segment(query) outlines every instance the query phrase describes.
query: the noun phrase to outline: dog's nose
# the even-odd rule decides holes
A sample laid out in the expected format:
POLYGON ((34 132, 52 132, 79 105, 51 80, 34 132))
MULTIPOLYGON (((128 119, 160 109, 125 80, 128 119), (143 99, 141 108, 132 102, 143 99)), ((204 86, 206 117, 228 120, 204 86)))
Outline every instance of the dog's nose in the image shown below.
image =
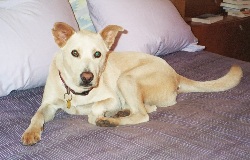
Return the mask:
POLYGON ((84 85, 86 85, 90 83, 93 79, 94 77, 93 73, 89 72, 82 72, 80 76, 81 79, 84 85))

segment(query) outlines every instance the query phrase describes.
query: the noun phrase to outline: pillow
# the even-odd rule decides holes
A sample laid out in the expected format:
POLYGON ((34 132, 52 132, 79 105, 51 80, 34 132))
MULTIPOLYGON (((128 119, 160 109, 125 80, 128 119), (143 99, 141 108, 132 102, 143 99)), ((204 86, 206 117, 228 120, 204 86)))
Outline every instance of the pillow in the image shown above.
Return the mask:
POLYGON ((53 39, 51 31, 55 22, 61 21, 69 24, 78 30, 78 27, 68 0, 40 0, 42 1, 34 0, 1 0, 0 5, 0 24, 1 28, 0 33, 0 46, 1 50, 0 55, 0 96, 6 95, 13 90, 27 89, 44 85, 48 74, 49 66, 54 55, 54 54, 58 48, 53 39))
POLYGON ((100 0, 87 0, 90 13, 90 16, 97 31, 102 30, 106 25, 114 24, 122 26, 127 32, 126 34, 122 34, 119 40, 117 45, 114 50, 117 51, 136 51, 148 53, 154 55, 161 55, 181 50, 193 43, 197 43, 197 40, 193 34, 189 25, 187 25, 173 4, 168 0, 100 0))
POLYGON ((93 24, 89 15, 89 11, 88 9, 86 0, 69 0, 70 3, 74 12, 75 16, 81 30, 82 29, 89 30, 89 31, 96 32, 93 24))

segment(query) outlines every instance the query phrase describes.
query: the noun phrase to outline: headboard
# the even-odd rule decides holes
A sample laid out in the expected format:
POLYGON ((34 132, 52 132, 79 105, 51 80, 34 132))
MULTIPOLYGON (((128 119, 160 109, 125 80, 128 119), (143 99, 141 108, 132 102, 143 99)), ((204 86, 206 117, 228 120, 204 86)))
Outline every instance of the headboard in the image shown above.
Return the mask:
POLYGON ((194 17, 202 14, 209 13, 214 14, 218 14, 222 12, 222 10, 220 6, 220 3, 224 0, 171 0, 172 2, 175 6, 183 18, 192 17, 194 17))
POLYGON ((185 0, 171 0, 171 1, 175 6, 183 18, 185 17, 185 0))

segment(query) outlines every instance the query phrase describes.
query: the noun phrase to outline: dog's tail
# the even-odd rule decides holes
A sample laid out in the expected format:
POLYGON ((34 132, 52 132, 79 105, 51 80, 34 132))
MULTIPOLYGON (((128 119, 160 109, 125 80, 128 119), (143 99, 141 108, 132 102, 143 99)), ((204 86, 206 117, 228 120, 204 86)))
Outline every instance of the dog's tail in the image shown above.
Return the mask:
POLYGON ((242 68, 236 65, 233 65, 228 73, 222 77, 218 79, 209 81, 205 81, 203 82, 191 80, 182 76, 180 76, 179 91, 180 93, 187 92, 215 92, 224 91, 232 88, 239 84, 240 81, 243 75, 242 68))

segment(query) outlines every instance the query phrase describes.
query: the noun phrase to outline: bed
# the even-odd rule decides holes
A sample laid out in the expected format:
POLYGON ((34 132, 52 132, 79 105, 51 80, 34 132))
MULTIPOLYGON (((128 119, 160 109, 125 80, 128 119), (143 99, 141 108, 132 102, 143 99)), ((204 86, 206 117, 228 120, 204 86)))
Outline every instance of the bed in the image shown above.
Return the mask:
MULTIPOLYGON (((165 108, 158 108, 156 112, 150 113, 150 121, 145 123, 135 125, 106 128, 92 125, 87 122, 87 116, 73 116, 61 111, 57 113, 54 120, 46 123, 44 131, 42 135, 42 141, 32 146, 23 146, 20 140, 22 134, 29 124, 32 117, 41 103, 44 85, 45 81, 28 85, 31 81, 26 81, 25 86, 14 89, 9 93, 6 93, 0 97, 0 159, 98 159, 171 159, 182 160, 199 159, 221 159, 227 159, 244 160, 249 159, 250 153, 250 63, 226 57, 213 53, 205 51, 188 52, 184 49, 167 53, 169 51, 163 48, 161 52, 150 52, 156 53, 168 63, 180 74, 196 80, 210 80, 218 78, 226 73, 229 69, 231 65, 236 64, 242 67, 244 75, 239 85, 234 88, 224 92, 212 93, 187 93, 179 94, 177 98, 177 104, 173 106, 165 108)), ((70 5, 74 7, 75 16, 81 12, 76 6, 83 5, 83 1, 79 2, 72 0, 70 5)), ((66 18, 70 13, 66 13, 61 17, 76 28, 75 23, 66 18)), ((98 30, 98 26, 94 28, 82 22, 82 27, 84 26, 92 30, 98 30)), ((60 4, 66 3, 62 7, 63 11, 70 6, 64 1, 60 0, 60 4)), ((101 0, 89 0, 88 2, 101 2, 101 0)), ((89 16, 79 18, 89 21, 89 16)), ((56 6, 60 8, 56 0, 54 0, 56 6)), ((41 68, 48 68, 46 63, 41 68)), ((43 71, 44 74, 46 78, 46 71, 43 71)))

